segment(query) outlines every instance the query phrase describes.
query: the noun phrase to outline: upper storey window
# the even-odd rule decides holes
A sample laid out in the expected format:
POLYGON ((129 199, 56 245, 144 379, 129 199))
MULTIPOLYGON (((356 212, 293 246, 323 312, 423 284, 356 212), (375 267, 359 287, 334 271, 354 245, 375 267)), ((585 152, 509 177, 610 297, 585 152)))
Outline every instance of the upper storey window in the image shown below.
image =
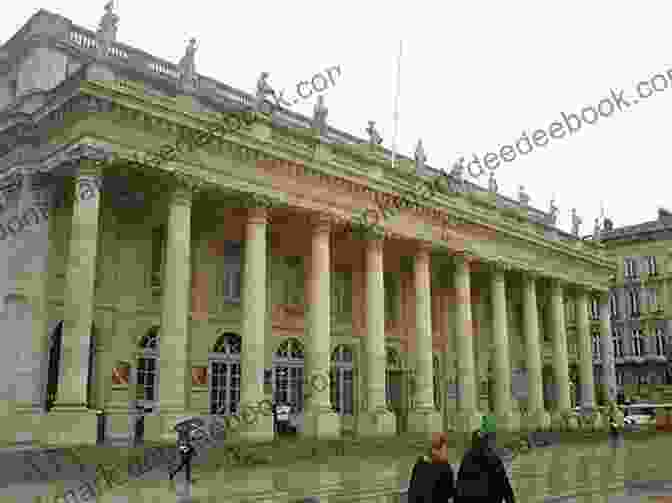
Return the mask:
POLYGON ((636 259, 632 257, 624 258, 624 274, 625 278, 634 278, 638 277, 638 270, 637 263, 636 259))

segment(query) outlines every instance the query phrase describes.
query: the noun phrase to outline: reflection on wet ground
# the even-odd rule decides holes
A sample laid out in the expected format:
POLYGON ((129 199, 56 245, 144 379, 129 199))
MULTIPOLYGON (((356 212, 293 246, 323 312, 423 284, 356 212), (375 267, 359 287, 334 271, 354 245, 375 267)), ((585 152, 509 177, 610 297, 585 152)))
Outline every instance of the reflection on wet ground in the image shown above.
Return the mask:
MULTIPOLYGON (((358 458, 352 456, 336 457, 322 463, 300 460, 287 467, 259 466, 251 467, 223 467, 218 473, 196 474, 197 481, 191 488, 191 501, 216 502, 270 502, 277 503, 294 502, 310 495, 320 496, 320 503, 351 502, 401 503, 400 489, 406 487, 412 466, 418 456, 401 457, 377 456, 358 458)), ((567 501, 590 502, 607 501, 607 495, 624 495, 624 483, 628 480, 672 480, 672 464, 668 455, 672 450, 672 436, 665 435, 632 441, 616 446, 606 441, 601 443, 567 444, 535 449, 514 459, 507 468, 518 502, 567 501)), ((120 496, 126 502, 169 501, 176 497, 176 492, 185 495, 181 481, 174 485, 168 482, 165 471, 154 470, 124 487, 111 490, 98 497, 97 501, 114 502, 121 501, 120 496)), ((54 501, 59 489, 49 483, 49 499, 28 497, 24 500, 32 503, 54 501)), ((61 495, 64 487, 73 487, 59 482, 61 495)), ((454 469, 457 474, 459 460, 455 459, 454 469)), ((44 491, 33 491, 32 495, 48 493, 44 491)), ((12 501, 24 501, 19 497, 12 501)))

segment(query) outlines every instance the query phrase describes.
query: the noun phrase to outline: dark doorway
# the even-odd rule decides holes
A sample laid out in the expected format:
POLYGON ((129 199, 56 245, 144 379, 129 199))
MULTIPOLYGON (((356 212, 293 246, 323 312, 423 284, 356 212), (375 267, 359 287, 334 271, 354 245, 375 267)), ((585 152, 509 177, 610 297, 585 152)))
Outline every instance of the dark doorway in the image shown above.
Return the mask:
POLYGON ((407 431, 407 407, 405 407, 403 388, 403 382, 405 375, 403 371, 399 370, 387 370, 387 401, 390 407, 397 418, 397 435, 407 431))
POLYGON ((63 321, 60 321, 55 328, 50 337, 49 346, 49 358, 45 408, 47 412, 51 410, 56 400, 58 391, 59 378, 61 354, 62 343, 63 321))

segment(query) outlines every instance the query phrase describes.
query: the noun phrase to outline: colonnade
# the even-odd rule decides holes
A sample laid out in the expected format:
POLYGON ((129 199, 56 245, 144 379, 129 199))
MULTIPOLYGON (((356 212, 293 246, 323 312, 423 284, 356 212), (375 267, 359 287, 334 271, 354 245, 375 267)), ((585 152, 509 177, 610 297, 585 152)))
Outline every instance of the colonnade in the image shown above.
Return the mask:
MULTIPOLYGON (((506 287, 511 266, 502 261, 488 262, 465 253, 453 255, 456 303, 453 323, 460 400, 456 423, 459 430, 467 432, 479 427, 481 415, 476 399, 477 383, 472 332, 471 275, 473 263, 486 264, 490 276, 494 357, 494 409, 498 425, 504 429, 548 427, 552 418, 544 408, 542 384, 542 363, 537 301, 538 272, 522 270, 523 329, 528 385, 528 412, 525 424, 520 424, 513 410, 511 392, 510 341, 507 325, 507 302, 506 287)), ((146 426, 146 437, 174 438, 169 428, 177 418, 190 413, 190 374, 188 327, 190 308, 190 228, 192 195, 197 186, 188 177, 176 177, 169 204, 164 285, 161 308, 161 345, 159 393, 159 415, 146 418, 160 423, 146 426)), ((85 388, 86 379, 79 362, 83 355, 80 341, 89 335, 92 320, 96 248, 100 205, 98 195, 84 201, 75 195, 66 276, 63 379, 53 415, 78 413, 87 418, 85 388)), ((263 366, 265 323, 267 316, 267 232, 269 209, 252 196, 246 225, 242 305, 241 406, 259 403, 264 397, 263 383, 256 376, 263 366)), ((385 324, 383 270, 384 240, 372 238, 365 243, 366 315, 364 410, 360 412, 358 430, 361 435, 394 434, 396 427, 394 415, 387 409, 385 395, 385 324)), ((416 407, 410 412, 409 427, 410 431, 429 432, 441 429, 441 418, 433 403, 433 374, 430 284, 431 246, 419 242, 414 256, 416 351, 416 407)), ((329 372, 330 314, 330 222, 316 218, 311 227, 310 279, 306 302, 308 306, 306 376, 329 372)), ((554 375, 557 388, 557 415, 571 409, 563 290, 571 286, 577 293, 577 321, 583 406, 595 406, 591 347, 588 330, 587 290, 550 277, 551 291, 550 299, 554 375)), ((307 435, 321 438, 339 435, 339 419, 331 407, 327 388, 313 393, 307 402, 305 428, 307 435)), ((273 431, 270 418, 261 418, 257 423, 241 430, 241 436, 257 440, 272 439, 273 431)), ((92 163, 82 162, 75 184, 77 191, 87 177, 101 176, 92 163)), ((603 308, 602 328, 603 340, 608 341, 610 336, 609 316, 605 316, 607 297, 603 295, 599 298, 603 308)), ((110 374, 109 367, 97 370, 99 380, 110 374)))

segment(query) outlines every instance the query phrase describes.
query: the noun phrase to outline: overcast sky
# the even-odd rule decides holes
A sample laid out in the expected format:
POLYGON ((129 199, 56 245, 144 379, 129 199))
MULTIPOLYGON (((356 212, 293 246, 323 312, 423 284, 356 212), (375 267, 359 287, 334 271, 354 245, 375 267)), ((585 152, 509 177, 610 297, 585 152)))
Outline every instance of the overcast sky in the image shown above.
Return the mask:
MULTIPOLYGON (((449 170, 456 158, 495 152, 540 128, 547 130, 546 144, 508 162, 501 161, 495 171, 501 193, 517 199, 518 185, 524 185, 533 206, 548 210, 549 200, 555 194, 560 227, 569 231, 572 206, 583 219, 581 235, 590 233, 603 201, 607 213, 617 227, 655 219, 658 206, 670 206, 670 172, 666 161, 672 133, 672 84, 659 77, 655 86, 667 88, 634 105, 637 83, 672 69, 672 43, 669 36, 672 4, 660 2, 570 1, 443 2, 433 1, 245 2, 116 0, 115 11, 120 17, 117 40, 177 64, 191 36, 197 38, 196 72, 252 93, 261 71, 270 72, 269 84, 289 96, 296 96, 296 83, 338 64, 342 73, 324 93, 330 125, 364 138, 368 119, 376 121, 386 147, 392 148, 397 53, 402 38, 399 151, 412 157, 418 138, 422 138, 430 167, 449 170), (632 103, 561 138, 547 138, 550 124, 563 119, 561 113, 576 113, 611 96, 611 89, 632 103)), ((0 17, 0 38, 4 44, 40 7, 56 13, 94 31, 104 11, 104 1, 26 0, 6 4, 0 17)), ((314 97, 291 107, 298 112, 311 116, 314 97)), ((610 106, 604 103, 601 110, 609 114, 610 106)))

